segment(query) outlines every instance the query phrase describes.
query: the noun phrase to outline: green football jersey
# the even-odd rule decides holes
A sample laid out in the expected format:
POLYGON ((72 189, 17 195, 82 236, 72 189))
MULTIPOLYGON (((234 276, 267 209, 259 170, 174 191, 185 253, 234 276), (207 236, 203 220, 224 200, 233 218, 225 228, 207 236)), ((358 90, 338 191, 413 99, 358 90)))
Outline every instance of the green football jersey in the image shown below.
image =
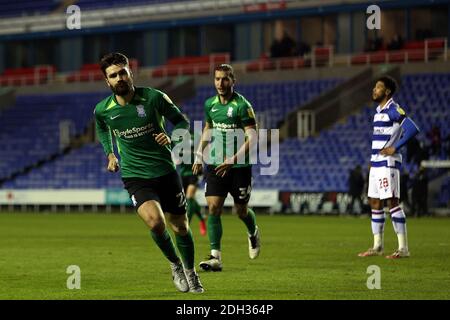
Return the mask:
MULTIPOLYGON (((232 138, 229 134, 238 129, 242 129, 242 134, 246 126, 256 125, 255 115, 251 104, 243 96, 236 92, 234 92, 232 97, 228 103, 224 105, 220 101, 219 96, 214 96, 206 100, 204 107, 205 111, 205 119, 213 129, 212 146, 208 163, 216 166, 222 164, 225 158, 235 155, 247 138, 241 140, 232 138)), ((234 164, 233 167, 243 167, 251 165, 249 161, 249 157, 247 153, 245 159, 245 163, 239 164, 234 164)))
POLYGON ((106 155, 113 153, 113 135, 115 140, 120 159, 121 174, 122 178, 153 178, 165 175, 176 169, 171 157, 171 145, 161 146, 155 141, 154 134, 165 133, 165 117, 172 122, 182 119, 176 127, 188 128, 189 124, 167 95, 160 91, 152 88, 135 88, 135 94, 132 100, 125 106, 118 105, 114 94, 106 98, 96 105, 95 109, 96 131, 106 155))

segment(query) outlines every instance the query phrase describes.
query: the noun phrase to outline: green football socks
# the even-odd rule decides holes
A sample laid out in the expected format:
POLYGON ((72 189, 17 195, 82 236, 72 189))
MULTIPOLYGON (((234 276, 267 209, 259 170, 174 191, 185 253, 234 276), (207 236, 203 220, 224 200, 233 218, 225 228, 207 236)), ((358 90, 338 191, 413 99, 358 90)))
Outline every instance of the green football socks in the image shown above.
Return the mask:
POLYGON ((189 229, 187 234, 183 236, 179 235, 175 235, 176 239, 177 247, 179 251, 183 261, 184 267, 186 269, 193 269, 194 267, 194 254, 195 254, 193 238, 191 230, 189 229))
POLYGON ((150 232, 153 239, 157 245, 169 261, 174 263, 179 261, 179 259, 176 253, 172 240, 168 231, 164 230, 163 234, 159 235, 157 234, 152 231, 150 232))
POLYGON ((248 230, 248 233, 253 236, 256 230, 256 219, 254 211, 252 209, 248 208, 247 212, 247 216, 245 218, 241 218, 241 219, 245 224, 248 230))
POLYGON ((220 250, 220 246, 222 235, 222 227, 221 218, 220 216, 210 215, 208 218, 207 223, 208 227, 207 228, 208 235, 210 243, 211 250, 220 250))

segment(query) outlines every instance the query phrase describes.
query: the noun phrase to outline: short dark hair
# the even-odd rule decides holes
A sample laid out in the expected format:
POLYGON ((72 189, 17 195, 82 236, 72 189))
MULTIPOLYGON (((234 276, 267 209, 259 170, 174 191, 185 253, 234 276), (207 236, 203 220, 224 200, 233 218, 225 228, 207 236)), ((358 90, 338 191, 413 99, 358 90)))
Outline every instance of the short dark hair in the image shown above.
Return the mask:
POLYGON ((221 64, 217 66, 216 65, 215 71, 221 71, 228 72, 229 75, 234 81, 235 79, 234 71, 232 66, 228 64, 221 64))
POLYGON ((389 76, 382 76, 376 81, 382 82, 386 88, 390 90, 391 92, 389 96, 393 96, 397 90, 398 89, 398 85, 396 80, 393 78, 389 76))
POLYGON ((129 61, 127 57, 123 54, 118 52, 113 52, 115 53, 109 53, 103 56, 100 61, 99 64, 102 71, 105 76, 106 76, 106 70, 109 66, 114 65, 121 65, 119 64, 128 65, 129 61))

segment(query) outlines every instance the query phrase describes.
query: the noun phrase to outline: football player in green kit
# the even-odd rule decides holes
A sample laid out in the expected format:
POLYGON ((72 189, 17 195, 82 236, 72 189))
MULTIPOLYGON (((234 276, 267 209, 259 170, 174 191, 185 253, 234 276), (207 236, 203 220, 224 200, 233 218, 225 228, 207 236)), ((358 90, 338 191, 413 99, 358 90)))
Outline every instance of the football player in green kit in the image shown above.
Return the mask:
POLYGON ((221 216, 224 202, 229 192, 234 199, 234 207, 237 214, 246 226, 248 234, 249 254, 250 260, 258 257, 261 245, 260 238, 260 232, 256 223, 255 213, 248 207, 252 186, 252 169, 249 155, 252 148, 257 144, 257 126, 253 109, 250 103, 241 95, 234 91, 235 78, 232 66, 225 64, 215 67, 214 83, 218 94, 206 100, 205 105, 205 125, 193 167, 193 173, 198 174, 202 169, 203 162, 207 162, 206 173, 206 190, 205 194, 208 206, 209 214, 207 225, 207 230, 210 243, 211 252, 208 258, 200 263, 200 267, 206 271, 222 271, 221 245, 222 229, 221 216), (208 160, 203 157, 203 150, 209 143, 211 136, 213 139, 208 160), (242 139, 231 137, 230 134, 241 134, 242 139))
POLYGON ((174 284, 179 291, 201 293, 205 291, 194 268, 194 244, 186 213, 186 201, 180 180, 171 157, 171 141, 165 130, 165 118, 175 125, 175 129, 182 128, 188 133, 189 123, 167 95, 153 88, 133 86, 133 74, 129 67, 128 58, 120 53, 110 53, 101 58, 100 65, 107 84, 113 93, 95 106, 96 131, 108 160, 107 171, 114 172, 120 170, 125 189, 128 191, 138 214, 149 228, 152 238, 170 262, 174 284), (166 213, 168 222, 175 234, 176 243, 182 259, 179 258, 171 237, 166 227, 166 221, 164 213, 166 213), (120 156, 120 163, 114 152, 113 136, 120 156))

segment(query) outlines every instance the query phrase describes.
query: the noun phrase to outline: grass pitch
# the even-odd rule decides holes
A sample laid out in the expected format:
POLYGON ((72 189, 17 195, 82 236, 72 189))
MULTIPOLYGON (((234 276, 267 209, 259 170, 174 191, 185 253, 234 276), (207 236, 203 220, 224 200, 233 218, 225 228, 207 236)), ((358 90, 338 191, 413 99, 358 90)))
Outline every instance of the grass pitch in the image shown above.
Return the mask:
MULTIPOLYGON (((209 273, 199 271, 206 292, 201 295, 177 292, 172 283, 169 265, 152 240, 144 224, 135 214, 9 214, 0 214, 0 299, 159 299, 182 300, 222 299, 289 300, 312 299, 450 299, 450 219, 440 218, 408 219, 409 244, 412 258, 391 261, 383 257, 359 258, 357 253, 366 249, 372 244, 370 218, 275 216, 257 216, 261 231, 262 247, 260 258, 253 260, 248 259, 247 239, 244 224, 235 216, 223 215, 224 234, 222 244, 224 268, 223 272, 209 273), (65 272, 70 265, 78 265, 81 270, 81 290, 69 290, 66 286, 67 278, 71 275, 65 272), (378 265, 381 271, 381 289, 369 290, 366 285, 369 275, 366 268, 371 265, 378 265)), ((198 220, 194 217, 192 223, 196 247, 196 264, 209 253, 208 239, 198 233, 198 220)), ((388 221, 385 236, 386 255, 396 248, 396 237, 388 221)))

